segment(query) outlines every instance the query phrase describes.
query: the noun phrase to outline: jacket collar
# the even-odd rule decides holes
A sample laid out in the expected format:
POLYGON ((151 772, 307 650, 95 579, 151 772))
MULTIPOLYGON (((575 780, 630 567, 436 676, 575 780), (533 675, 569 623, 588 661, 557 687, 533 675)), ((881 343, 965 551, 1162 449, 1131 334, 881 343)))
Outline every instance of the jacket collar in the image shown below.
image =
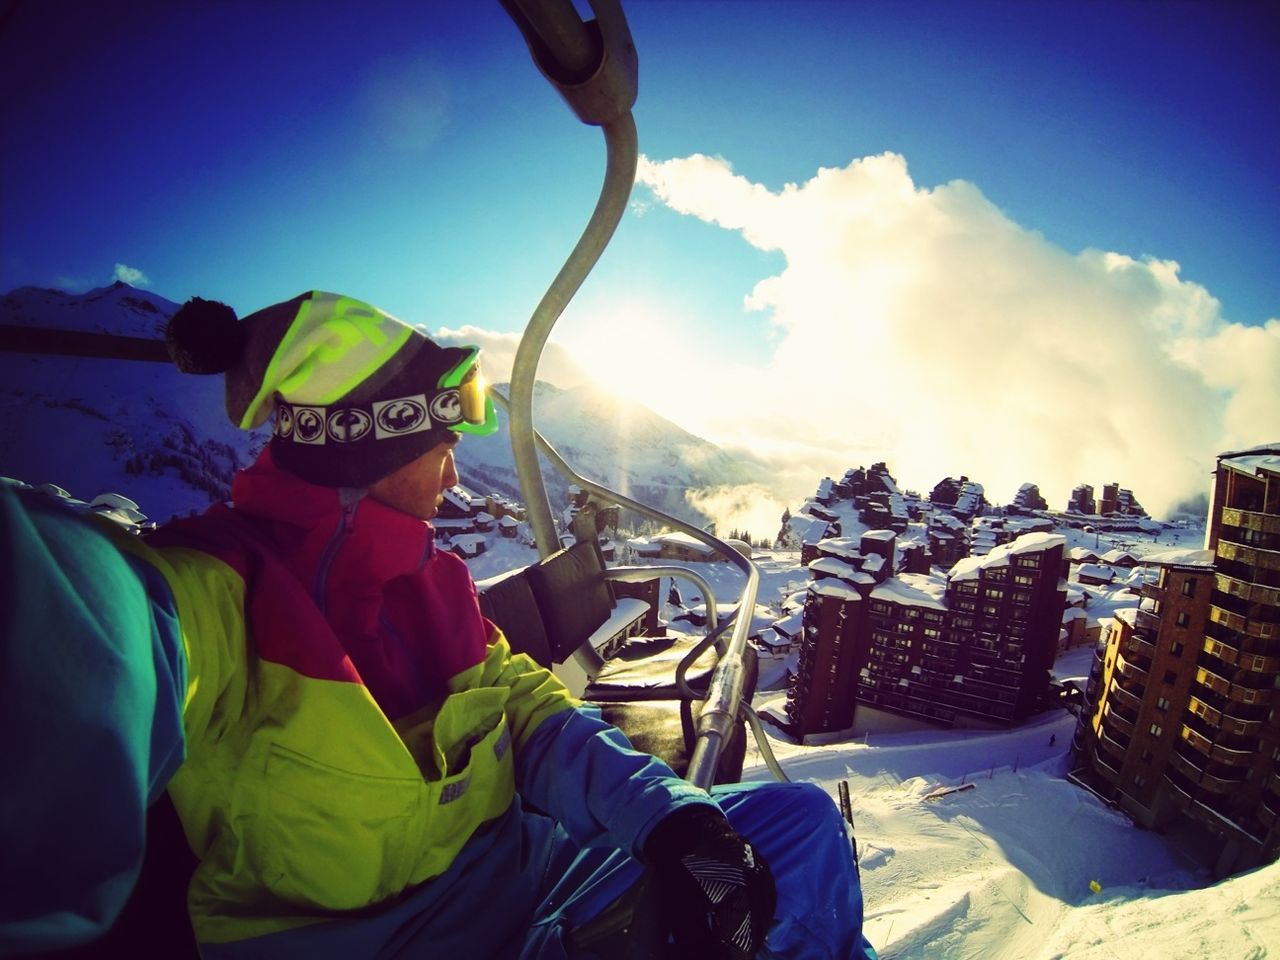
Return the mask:
POLYGON ((236 510, 267 523, 286 560, 310 580, 326 551, 334 542, 341 542, 341 562, 334 574, 361 581, 366 587, 374 587, 403 574, 417 571, 434 553, 434 531, 429 523, 379 503, 360 489, 324 487, 308 483, 275 464, 268 445, 252 466, 237 473, 233 482, 232 497, 236 510))

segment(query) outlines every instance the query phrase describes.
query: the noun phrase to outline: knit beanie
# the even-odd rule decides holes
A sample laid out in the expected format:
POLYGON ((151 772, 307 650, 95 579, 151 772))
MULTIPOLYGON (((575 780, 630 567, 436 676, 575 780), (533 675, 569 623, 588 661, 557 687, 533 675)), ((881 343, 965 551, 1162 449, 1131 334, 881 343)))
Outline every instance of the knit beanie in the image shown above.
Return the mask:
POLYGON ((275 413, 271 445, 274 462, 303 479, 322 486, 365 488, 459 432, 487 434, 497 429, 496 416, 479 374, 477 347, 441 347, 416 328, 364 302, 336 294, 313 291, 255 312, 239 321, 227 305, 194 297, 173 314, 165 333, 169 351, 179 368, 189 373, 225 373, 227 415, 240 429, 255 429, 275 413))

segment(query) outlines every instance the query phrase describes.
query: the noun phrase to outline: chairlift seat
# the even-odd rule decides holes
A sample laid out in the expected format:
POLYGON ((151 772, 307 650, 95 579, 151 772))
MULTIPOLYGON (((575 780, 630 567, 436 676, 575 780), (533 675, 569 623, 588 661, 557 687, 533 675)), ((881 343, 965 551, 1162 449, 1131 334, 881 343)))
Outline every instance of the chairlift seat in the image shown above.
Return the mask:
MULTIPOLYGON (((625 597, 616 600, 598 544, 593 540, 581 540, 518 572, 481 585, 479 600, 483 614, 502 629, 514 651, 526 653, 546 667, 561 664, 584 646, 606 658, 586 686, 583 699, 599 705, 606 720, 621 728, 636 748, 660 757, 682 776, 688 765, 701 700, 686 708, 675 682, 676 667, 698 642, 697 637, 628 637, 648 610, 648 603, 625 597)), ((739 722, 717 768, 717 783, 738 781, 745 749, 745 726, 739 722)), ((711 647, 692 666, 685 676, 694 693, 704 693, 718 655, 711 647)), ((744 652, 744 700, 752 697, 759 673, 754 650, 744 652)))

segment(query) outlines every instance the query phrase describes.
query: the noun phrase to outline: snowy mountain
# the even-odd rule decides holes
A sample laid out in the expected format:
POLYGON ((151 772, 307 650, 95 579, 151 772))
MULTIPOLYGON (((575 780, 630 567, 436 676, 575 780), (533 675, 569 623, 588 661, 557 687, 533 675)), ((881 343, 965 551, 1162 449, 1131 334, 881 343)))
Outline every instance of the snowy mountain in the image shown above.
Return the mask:
MULTIPOLYGON (((619 399, 604 391, 587 385, 565 390, 540 380, 534 390, 534 416, 539 430, 580 475, 678 517, 701 523, 708 519, 689 504, 685 492, 719 485, 760 482, 761 467, 733 458, 713 444, 695 436, 640 405, 619 399)), ((502 416, 500 430, 488 438, 467 437, 458 448, 457 458, 465 483, 481 492, 491 488, 518 498, 519 494, 506 419, 502 416)), ((565 504, 568 484, 549 467, 543 470, 554 507, 565 504)), ((499 387, 506 394, 506 384, 499 387)))
MULTIPOLYGON (((249 435, 233 427, 223 410, 223 378, 185 375, 169 364, 0 352, 0 474, 32 483, 51 482, 86 500, 106 491, 125 493, 155 521, 199 509, 228 495, 231 474, 254 458, 268 437, 265 429, 249 435)), ((540 382, 534 395, 538 428, 581 474, 672 513, 694 520, 703 519, 685 500, 685 490, 757 480, 759 471, 642 407, 587 387, 565 390, 540 382)), ((25 286, 0 298, 0 323, 159 339, 177 303, 120 282, 79 295, 25 286)), ((488 438, 467 438, 459 449, 459 466, 464 482, 479 493, 494 491, 520 498, 504 417, 501 431, 488 438)), ((567 485, 548 468, 548 489, 556 508, 564 503, 567 485)))
MULTIPOLYGON (((227 496, 232 472, 251 461, 267 438, 264 432, 251 436, 233 427, 223 410, 223 378, 185 375, 170 364, 0 352, 0 474, 32 483, 52 482, 85 501, 107 491, 129 495, 151 519, 159 520, 196 510, 227 496)), ((20 288, 0 298, 0 323, 152 338, 162 337, 166 322, 179 305, 121 282, 80 295, 29 287, 20 288)))

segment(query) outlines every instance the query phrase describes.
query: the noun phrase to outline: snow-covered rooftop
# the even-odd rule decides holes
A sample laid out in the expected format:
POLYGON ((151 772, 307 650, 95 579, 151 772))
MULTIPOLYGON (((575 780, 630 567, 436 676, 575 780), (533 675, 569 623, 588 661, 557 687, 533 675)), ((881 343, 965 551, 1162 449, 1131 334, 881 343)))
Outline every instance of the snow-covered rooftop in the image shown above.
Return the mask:
POLYGON ((809 592, 815 595, 826 597, 833 597, 848 601, 860 600, 861 596, 857 591, 838 580, 832 579, 824 579, 813 583, 809 588, 809 592))
POLYGON ((799 633, 803 626, 803 610, 795 612, 788 616, 779 620, 772 624, 772 628, 782 634, 788 637, 794 637, 799 633))
POLYGON ((1039 532, 1023 534, 1012 542, 998 546, 985 556, 963 558, 952 567, 948 574, 951 580, 965 580, 977 578, 982 569, 1008 565, 1011 556, 1024 553, 1042 551, 1065 544, 1066 539, 1064 535, 1039 532))
POLYGON ((850 537, 836 537, 821 541, 819 549, 822 553, 841 557, 850 560, 859 560, 863 558, 860 548, 860 540, 850 537))
POLYGON ((822 573, 843 578, 850 579, 859 574, 858 568, 851 564, 838 558, 829 556, 821 556, 807 564, 811 575, 815 573, 822 573))
POLYGON ((1173 549, 1148 553, 1141 558, 1144 565, 1161 566, 1213 566, 1215 558, 1215 552, 1211 550, 1199 549, 1173 549))
POLYGON ((716 548, 681 531, 676 531, 655 536, 653 540, 659 543, 673 544, 692 549, 703 554, 710 554, 716 552, 716 548))
POLYGON ((1256 476, 1263 471, 1280 473, 1280 442, 1262 445, 1226 455, 1221 461, 1222 465, 1237 471, 1256 476))
POLYGON ((1086 577, 1094 580, 1098 580, 1110 582, 1116 578, 1116 571, 1111 567, 1098 564, 1086 563, 1080 565, 1077 572, 1077 577, 1086 577))
POLYGON ((870 530, 863 534, 863 538, 875 541, 886 542, 892 541, 897 535, 893 530, 870 530))
POLYGON ((920 606, 943 611, 947 610, 945 599, 946 582, 944 578, 930 574, 913 574, 905 573, 889 579, 872 590, 870 597, 902 605, 920 606))

